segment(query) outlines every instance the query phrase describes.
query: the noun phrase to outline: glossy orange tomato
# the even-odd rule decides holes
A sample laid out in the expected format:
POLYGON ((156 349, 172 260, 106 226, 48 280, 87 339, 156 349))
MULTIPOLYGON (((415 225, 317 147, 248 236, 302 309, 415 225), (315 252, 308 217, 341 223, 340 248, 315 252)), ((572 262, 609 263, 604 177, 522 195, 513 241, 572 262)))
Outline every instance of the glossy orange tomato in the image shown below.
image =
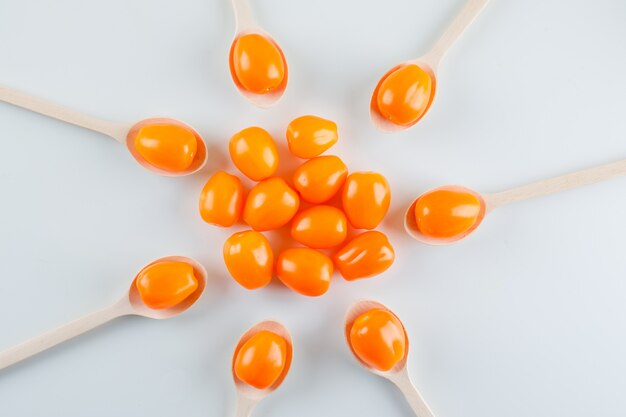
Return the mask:
POLYGON ((376 98, 378 110, 381 116, 398 125, 410 125, 419 120, 428 109, 431 99, 433 83, 431 75, 415 64, 411 64, 400 67, 386 76, 379 86, 377 90, 376 98))
POLYGON ((334 145, 338 139, 337 126, 334 122, 316 116, 306 115, 294 119, 288 126, 286 134, 289 149, 292 154, 300 158, 308 159, 318 156, 334 145))
POLYGON ((351 328, 349 336, 352 349, 360 360, 370 367, 382 372, 390 371, 396 364, 404 359, 406 351, 406 334, 403 325, 395 315, 383 309, 372 309, 357 317, 351 328))
POLYGON ((382 273, 388 269, 393 263, 395 259, 395 253, 393 248, 387 238, 383 233, 376 231, 369 231, 361 234, 353 239, 337 252, 334 256, 334 260, 336 268, 346 280, 350 281, 358 279, 371 277, 382 273))
POLYGON ((286 65, 282 53, 278 47, 273 41, 262 35, 258 34, 248 34, 238 37, 233 44, 231 51, 231 71, 233 71, 233 77, 237 83, 241 85, 247 91, 258 94, 264 94, 272 91, 278 88, 283 82, 286 72, 286 65))
POLYGON ((262 181, 255 186, 249 193, 244 206, 243 217, 244 221, 255 230, 260 231, 264 231, 279 228, 283 226, 289 222, 297 212, 299 205, 299 198, 297 193, 281 178, 274 177, 262 181))
POLYGON ((473 193, 460 189, 437 189, 420 196, 415 205, 415 218, 418 230, 425 236, 437 239, 448 239, 462 236, 476 226, 484 214, 484 207, 480 198, 473 193))
POLYGON ((352 226, 359 229, 372 229, 378 226, 386 214, 389 208, 391 195, 389 185, 385 177, 380 174, 371 172, 357 172, 349 175, 346 180, 343 191, 342 200, 344 211, 352 226))
POLYGON ((234 372, 238 379, 255 388, 262 390, 271 387, 282 375, 286 365, 287 359, 287 342, 283 337, 267 330, 262 330, 251 337, 237 350, 234 362, 234 372))
POLYGON ((340 210, 332 206, 318 205, 305 210, 296 215, 292 223, 291 230, 292 237, 298 242, 312 248, 331 248, 343 243, 347 235, 347 220, 345 214, 340 210))
POLYGON ((263 287, 270 283, 273 275, 273 268, 274 258, 272 249, 268 240, 263 234, 255 231, 245 231, 234 234, 227 239, 223 248, 223 255, 226 266, 230 274, 241 286, 251 290, 263 287))
POLYGON ((348 174, 348 169, 342 160, 336 156, 320 156, 311 159, 302 164, 295 172, 293 178, 294 187, 299 193, 304 200, 314 204, 324 203, 333 197, 342 187, 348 174))
POLYGON ((232 226, 239 220, 242 210, 244 198, 244 188, 242 182, 238 178, 223 171, 217 171, 206 183, 201 192, 199 203, 199 209, 201 216, 205 222, 224 227, 228 227, 232 226))
POLYGON ((327 292, 333 272, 333 265, 331 260, 325 255, 313 249, 307 248, 291 248, 282 252, 278 257, 276 270, 278 278, 288 287, 294 291, 307 296, 320 296, 327 292))
POLYGON ((231 139, 229 143, 229 150, 231 158, 234 163, 241 172, 249 178, 255 181, 260 181, 273 175, 277 168, 279 163, 279 158, 277 149, 274 140, 268 132, 259 127, 249 127, 235 134, 231 139))
POLYGON ((151 265, 143 269, 138 275, 135 282, 136 287, 143 301, 149 308, 156 309, 164 309, 173 307, 179 304, 196 291, 198 287, 198 281, 194 273, 193 266, 185 262, 173 261, 162 261, 151 265))
POLYGON ((189 129, 179 125, 168 123, 154 123, 145 125, 138 130, 134 138, 134 147, 141 157, 149 164, 157 168, 174 173, 184 171, 190 167, 193 162, 197 152, 198 143, 195 133, 189 129))

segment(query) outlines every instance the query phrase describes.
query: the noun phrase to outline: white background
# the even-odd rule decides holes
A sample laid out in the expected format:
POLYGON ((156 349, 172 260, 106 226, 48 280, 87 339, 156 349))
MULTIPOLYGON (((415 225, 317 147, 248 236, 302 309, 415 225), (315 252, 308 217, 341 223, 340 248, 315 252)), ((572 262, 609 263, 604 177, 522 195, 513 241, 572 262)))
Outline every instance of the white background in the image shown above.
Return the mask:
POLYGON ((56 0, 0 0, 0 82, 102 117, 131 122, 159 114, 190 122, 205 136, 212 154, 207 170, 191 178, 173 179, 156 176, 136 165, 124 148, 103 136, 0 103, 0 349, 112 302, 125 292, 136 270, 152 259, 171 254, 194 256, 207 266, 211 278, 205 296, 185 315, 163 322, 140 318, 124 318, 0 373, 0 417, 232 416, 235 396, 229 367, 233 345, 248 327, 266 318, 281 319, 291 330, 295 345, 294 364, 283 386, 257 408, 256 416, 410 416, 409 408, 394 387, 359 367, 344 345, 342 323, 344 311, 356 298, 373 298, 389 305, 403 320, 411 337, 410 373, 438 417, 621 416, 626 415, 626 260, 623 236, 626 229, 626 178, 499 209, 467 240, 449 247, 427 247, 411 240, 401 230, 402 213, 413 197, 433 186, 456 182, 486 193, 626 157, 626 3, 622 0, 493 0, 440 66, 438 97, 424 122, 402 134, 383 135, 372 128, 368 114, 369 95, 379 76, 395 64, 424 53, 463 4, 464 0, 314 1, 252 0, 258 20, 281 43, 290 65, 289 89, 281 102, 272 110, 255 109, 236 93, 228 74, 227 54, 235 25, 228 0, 56 0), (210 172, 221 167, 233 171, 226 154, 228 137, 252 123, 264 126, 284 146, 284 128, 292 118, 311 112, 338 121, 341 140, 333 150, 354 170, 378 170, 389 178, 393 194, 391 210, 383 226, 397 250, 397 262, 381 278, 349 283, 337 276, 328 295, 308 300, 277 285, 248 293, 229 278, 221 259, 221 245, 232 230, 219 230, 203 223, 197 213, 197 195, 210 172))

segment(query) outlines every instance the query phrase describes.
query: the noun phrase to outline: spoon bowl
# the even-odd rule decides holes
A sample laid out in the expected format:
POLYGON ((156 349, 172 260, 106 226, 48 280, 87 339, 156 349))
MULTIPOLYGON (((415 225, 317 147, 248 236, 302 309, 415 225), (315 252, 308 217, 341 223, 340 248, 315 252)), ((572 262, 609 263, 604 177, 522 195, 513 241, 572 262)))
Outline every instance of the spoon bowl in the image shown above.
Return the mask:
POLYGON ((167 319, 178 315, 192 306, 199 298, 202 294, 206 286, 207 274, 205 268, 195 260, 187 257, 179 256, 169 256, 160 258, 144 266, 135 276, 129 288, 128 295, 128 300, 132 309, 134 314, 145 317, 155 319, 167 319), (152 309, 145 305, 142 300, 136 285, 137 278, 144 270, 153 265, 162 262, 183 262, 192 266, 194 275, 199 283, 195 291, 180 303, 172 307, 164 309, 152 309))
POLYGON ((261 108, 269 108, 278 102, 284 93, 288 80, 288 66, 282 49, 272 36, 264 30, 258 25, 247 0, 232 0, 232 4, 236 22, 236 26, 235 35, 229 51, 229 65, 232 79, 237 89, 241 95, 255 105, 261 108), (244 35, 256 35, 261 36, 276 48, 282 61, 284 74, 280 84, 269 91, 262 93, 257 93, 249 90, 244 87, 238 78, 235 70, 234 57, 234 50, 238 40, 244 35))
POLYGON ((479 227, 488 211, 488 206, 484 198, 481 194, 463 186, 453 185, 438 187, 427 191, 422 194, 410 205, 405 214, 404 221, 404 227, 407 233, 416 240, 429 245, 445 245, 453 243, 463 239, 472 233, 479 227), (415 211, 415 207, 421 197, 438 190, 444 190, 469 194, 475 196, 481 204, 480 211, 473 225, 464 232, 449 238, 435 238, 425 235, 420 231, 416 220, 415 211))
POLYGON ((429 407, 413 384, 409 375, 407 368, 407 361, 409 349, 409 341, 407 333, 403 323, 392 311, 382 304, 378 302, 370 300, 362 300, 354 303, 348 310, 346 314, 344 330, 346 341, 353 355, 360 363, 365 368, 370 372, 386 379, 394 384, 404 395, 414 413, 418 417, 434 417, 432 412, 429 407), (353 326, 358 317, 371 310, 382 310, 394 317, 401 326, 404 334, 405 342, 404 356, 388 371, 381 371, 372 367, 361 359, 353 348, 350 334, 353 326))
POLYGON ((417 59, 399 64, 395 66, 388 71, 381 77, 373 91, 370 103, 370 115, 372 122, 377 129, 384 132, 398 132, 403 131, 417 124, 428 112, 433 102, 436 95, 437 81, 435 70, 430 64, 423 60, 417 59), (431 90, 429 99, 422 114, 415 120, 408 124, 397 124, 392 122, 381 114, 378 104, 378 96, 381 85, 388 77, 396 71, 409 65, 417 65, 431 77, 431 90))
POLYGON ((271 35, 259 28, 254 28, 238 32, 233 40, 229 53, 229 64, 231 76, 236 88, 241 95, 256 106, 262 108, 270 108, 281 99, 286 89, 288 81, 288 65, 282 49, 271 35), (280 84, 274 89, 266 93, 261 94, 252 92, 246 89, 241 83, 236 75, 234 63, 234 49, 238 39, 242 36, 249 34, 257 34, 262 36, 275 46, 279 53, 283 62, 284 68, 284 76, 280 84))
POLYGON ((145 168, 160 175, 174 177, 190 175, 197 172, 205 166, 207 159, 207 149, 204 141, 198 132, 190 126, 182 122, 175 119, 159 117, 142 120, 134 124, 127 132, 124 142, 129 152, 138 163, 145 168), (175 172, 162 169, 155 166, 146 161, 144 157, 138 152, 135 146, 135 139, 141 128, 154 124, 164 124, 175 125, 185 129, 193 134, 196 140, 196 153, 190 166, 184 170, 175 172))
POLYGON ((231 368, 234 382, 239 395, 249 400, 257 402, 263 399, 277 389, 282 383, 289 371, 292 359, 293 346, 290 334, 286 327, 281 323, 274 321, 264 321, 257 324, 245 332, 241 337, 234 350, 231 368), (235 366, 236 358, 242 346, 251 338, 261 331, 268 331, 276 334, 284 339, 286 343, 286 348, 285 365, 278 379, 269 387, 262 390, 254 388, 238 378, 235 371, 235 366))
POLYGON ((396 374, 403 371, 406 367, 409 348, 409 341, 406 330, 402 322, 389 308, 378 302, 370 300, 360 300, 351 305, 348 310, 345 317, 344 333, 347 344, 353 355, 359 362, 364 367, 374 374, 387 378, 392 374, 396 374), (372 367, 368 364, 361 360, 355 351, 351 343, 350 336, 351 330, 356 319, 363 314, 374 309, 379 309, 384 311, 395 317, 402 326, 405 337, 405 350, 403 358, 399 361, 396 364, 393 368, 388 371, 383 372, 372 367))

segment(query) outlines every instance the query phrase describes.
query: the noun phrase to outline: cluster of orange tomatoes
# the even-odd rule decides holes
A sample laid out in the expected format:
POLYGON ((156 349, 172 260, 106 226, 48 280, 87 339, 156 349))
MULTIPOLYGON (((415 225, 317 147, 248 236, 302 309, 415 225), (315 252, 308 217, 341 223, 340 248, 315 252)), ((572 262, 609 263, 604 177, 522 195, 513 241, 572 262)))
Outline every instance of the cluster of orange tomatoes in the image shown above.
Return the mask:
POLYGON ((229 142, 229 153, 234 164, 244 175, 257 183, 247 193, 241 180, 235 176, 219 170, 207 182, 201 192, 199 206, 201 216, 207 223, 223 227, 233 226, 241 220, 252 229, 233 234, 226 240, 223 250, 224 261, 229 272, 238 283, 248 289, 258 289, 269 284, 275 274, 284 285, 299 293, 308 296, 319 296, 327 292, 335 268, 348 281, 375 276, 387 270, 396 258, 393 248, 384 234, 374 230, 384 218, 390 205, 390 190, 388 182, 381 174, 372 172, 350 172, 338 156, 321 155, 338 141, 337 126, 333 121, 309 115, 294 119, 287 128, 286 136, 290 154, 305 160, 294 172, 290 183, 275 175, 279 162, 278 150, 272 136, 261 127, 249 127, 235 134, 229 142), (302 246, 288 248, 275 256, 269 241, 261 232, 282 228, 290 224, 290 236, 302 246), (367 229, 348 240, 349 225, 354 229, 367 229), (341 192, 341 204, 332 205, 328 202, 341 192))

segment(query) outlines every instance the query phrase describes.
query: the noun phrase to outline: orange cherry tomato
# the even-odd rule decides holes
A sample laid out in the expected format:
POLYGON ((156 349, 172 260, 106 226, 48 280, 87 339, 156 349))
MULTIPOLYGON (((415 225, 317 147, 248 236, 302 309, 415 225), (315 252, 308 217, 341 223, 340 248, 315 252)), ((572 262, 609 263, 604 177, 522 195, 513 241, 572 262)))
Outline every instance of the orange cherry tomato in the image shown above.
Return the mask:
POLYGON ((229 143, 229 150, 231 158, 234 163, 241 172, 249 178, 255 181, 259 181, 267 178, 274 174, 279 164, 279 158, 277 149, 274 141, 271 135, 266 131, 259 127, 250 127, 240 131, 233 136, 229 143))
POLYGON ((343 191, 342 200, 344 211, 352 226, 359 229, 373 229, 378 226, 388 211, 390 203, 390 187, 385 177, 380 174, 371 172, 357 172, 349 175, 346 180, 343 191))
POLYGON ((279 256, 277 262, 277 275, 283 284, 294 291, 306 296, 314 297, 323 295, 328 290, 333 271, 333 265, 331 260, 325 255, 313 249, 307 248, 291 248, 282 252, 279 256))
POLYGON ((293 178, 294 187, 300 194, 303 199, 311 203, 316 204, 324 203, 333 197, 343 185, 348 174, 348 169, 342 160, 336 156, 320 156, 311 159, 302 164, 295 172, 293 178))
POLYGON ((232 226, 239 220, 242 211, 244 196, 244 188, 240 179, 223 171, 217 171, 206 183, 201 192, 199 203, 199 209, 201 216, 205 222, 224 227, 228 227, 232 226))
POLYGON ((397 364, 404 359, 406 351, 406 334, 403 325, 395 315, 383 309, 372 309, 359 316, 352 325, 349 336, 352 350, 360 360, 370 367, 382 372, 389 371, 397 364))
POLYGON ((294 119, 288 126, 286 134, 290 152, 297 157, 307 159, 318 156, 334 145, 338 139, 337 126, 334 122, 316 116, 306 115, 294 119))
POLYGON ((282 376, 287 360, 287 343, 284 338, 272 332, 263 329, 251 337, 237 350, 234 362, 234 371, 238 379, 255 388, 261 390, 269 388, 282 376))
POLYGON ((179 304, 196 291, 198 287, 198 281, 194 273, 193 266, 185 262, 173 261, 161 261, 144 268, 138 275, 135 284, 141 298, 146 306, 153 309, 164 309, 173 307, 179 304))
POLYGON ((312 248, 331 248, 343 243, 347 235, 347 220, 345 214, 340 210, 332 206, 320 205, 305 210, 296 215, 292 223, 291 230, 292 237, 298 242, 312 248))
POLYGON ((134 148, 147 163, 162 170, 172 172, 179 172, 184 171, 190 167, 193 162, 196 155, 198 146, 196 134, 191 130, 179 125, 168 123, 152 123, 139 128, 134 138, 134 148))
POLYGON ((223 248, 223 255, 226 266, 229 272, 236 281, 242 286, 250 290, 261 288, 269 284, 273 275, 273 268, 274 258, 272 249, 268 240, 263 234, 255 231, 246 231, 233 234, 227 239, 223 248))
POLYGON ((286 73, 286 64, 282 53, 278 46, 271 40, 264 36, 259 34, 248 34, 239 37, 233 44, 231 51, 231 70, 235 82, 241 85, 247 91, 258 94, 264 94, 272 91, 276 89, 283 83, 286 73))
POLYGON ((369 231, 361 234, 354 238, 334 255, 335 266, 344 278, 349 281, 358 279, 371 277, 382 273, 388 269, 393 263, 395 259, 395 253, 393 248, 387 238, 383 233, 376 231, 369 231))
POLYGON ((433 81, 431 75, 416 65, 412 64, 403 66, 388 74, 380 84, 377 90, 376 97, 376 102, 379 113, 394 124, 406 126, 414 123, 422 117, 427 110, 431 101, 433 81))
POLYGON ((249 193, 244 206, 243 217, 244 221, 255 230, 260 231, 264 231, 279 228, 283 226, 289 222, 297 212, 299 205, 299 198, 297 193, 287 185, 287 184, 282 178, 274 177, 262 181, 255 186, 249 193))
POLYGON ((423 195, 416 201, 414 213, 418 230, 425 236, 437 239, 446 239, 459 237, 473 229, 478 223, 484 214, 484 205, 478 196, 465 190, 445 189, 437 189, 423 195))

